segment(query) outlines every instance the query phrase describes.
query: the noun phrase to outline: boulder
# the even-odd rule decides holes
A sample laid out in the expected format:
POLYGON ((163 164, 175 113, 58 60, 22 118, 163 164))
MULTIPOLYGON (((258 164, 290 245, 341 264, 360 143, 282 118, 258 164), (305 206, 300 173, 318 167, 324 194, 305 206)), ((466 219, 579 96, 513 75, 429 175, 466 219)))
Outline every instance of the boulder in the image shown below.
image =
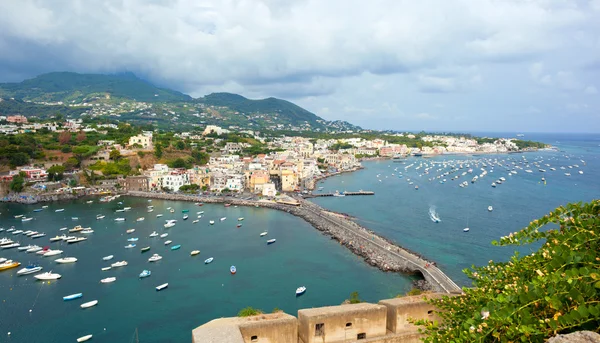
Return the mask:
POLYGON ((560 334, 551 338, 546 343, 600 343, 600 335, 596 333, 589 331, 580 331, 562 335, 560 334))

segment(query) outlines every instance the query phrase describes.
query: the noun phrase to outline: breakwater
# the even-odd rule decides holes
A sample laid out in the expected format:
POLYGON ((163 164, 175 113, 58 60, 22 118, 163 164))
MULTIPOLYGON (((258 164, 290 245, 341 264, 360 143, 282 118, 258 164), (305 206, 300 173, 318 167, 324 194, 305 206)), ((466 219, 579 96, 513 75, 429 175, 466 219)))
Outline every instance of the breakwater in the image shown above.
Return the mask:
POLYGON ((336 240, 355 254, 364 258, 367 263, 386 272, 399 272, 423 276, 424 280, 417 281, 414 285, 422 289, 448 293, 460 293, 462 289, 436 267, 434 263, 389 241, 343 216, 332 213, 311 202, 301 199, 297 199, 299 206, 293 206, 270 201, 257 201, 226 197, 213 197, 177 194, 142 192, 128 192, 130 196, 168 200, 185 201, 205 203, 226 203, 239 206, 256 206, 283 211, 304 219, 318 230, 336 240))

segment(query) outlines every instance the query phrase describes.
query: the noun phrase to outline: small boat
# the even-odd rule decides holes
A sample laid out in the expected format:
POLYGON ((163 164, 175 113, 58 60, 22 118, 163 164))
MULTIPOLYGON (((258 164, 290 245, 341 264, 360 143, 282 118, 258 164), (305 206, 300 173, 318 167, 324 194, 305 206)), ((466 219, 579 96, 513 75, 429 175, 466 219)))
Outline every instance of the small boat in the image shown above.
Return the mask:
POLYGON ((33 212, 39 212, 43 211, 43 209, 34 209, 33 212))
POLYGON ((77 220, 80 218, 76 217, 71 217, 72 220, 77 220))
POLYGON ((117 213, 124 212, 126 211, 122 209, 118 209, 114 212, 117 213))
POLYGON ((94 230, 92 229, 86 229, 80 232, 83 234, 89 234, 94 232, 94 230))
POLYGON ((2 245, 1 248, 4 249, 8 249, 18 247, 20 246, 20 243, 11 243, 13 244, 2 245))
POLYGON ((135 232, 135 229, 130 229, 126 230, 127 235, 128 234, 132 234, 131 233, 135 232))
POLYGON ((72 230, 71 228, 69 231, 70 233, 74 233, 77 232, 82 231, 85 229, 80 225, 75 226, 72 230))
POLYGON ((162 284, 156 287, 156 290, 159 291, 160 291, 168 287, 168 283, 163 283, 165 284, 162 284))
POLYGON ((215 221, 214 223, 214 220, 211 220, 209 221, 210 225, 214 225, 215 221))
POLYGON ((62 277, 60 276, 62 275, 55 273, 49 272, 45 272, 45 273, 34 275, 34 278, 44 281, 51 280, 56 280, 62 277))
POLYGON ((19 215, 15 215, 14 218, 16 219, 20 218, 24 216, 25 215, 21 214, 19 215))
POLYGON ((206 264, 207 264, 211 263, 214 259, 215 258, 211 257, 207 259, 203 262, 206 264))
POLYGON ((5 258, 0 258, 0 263, 3 263, 8 260, 5 258))
POLYGON ((112 262, 111 267, 119 267, 126 266, 129 264, 125 261, 121 261, 113 263, 112 262))
POLYGON ((176 246, 172 246, 171 249, 172 250, 177 250, 181 248, 181 245, 174 245, 176 246))
POLYGON ((469 232, 470 229, 468 228, 464 228, 463 231, 465 232, 469 232))
POLYGON ((105 215, 97 215, 96 218, 98 220, 105 218, 105 215))
POLYGON ((158 218, 163 216, 163 214, 157 214, 156 217, 158 218))
POLYGON ((306 292, 306 288, 305 286, 301 286, 296 289, 296 296, 299 296, 305 293, 306 292))
POLYGON ((62 212, 66 209, 62 208, 64 209, 58 209, 54 211, 56 212, 62 212))
MULTIPOLYGON (((80 305, 80 307, 84 309, 87 308, 92 307, 98 304, 98 300, 92 300, 94 301, 87 302, 80 305)), ((91 336, 90 334, 89 336, 91 336)))
POLYGON ((197 212, 198 215, 200 215, 204 214, 204 211, 201 211, 197 212))
POLYGON ((150 234, 149 237, 155 237, 159 235, 156 231, 152 231, 154 232, 150 234))
POLYGON ((23 230, 16 230, 11 233, 14 235, 15 235, 23 233, 23 230))
POLYGON ((18 271, 17 274, 18 275, 25 275, 35 273, 41 271, 43 268, 41 266, 33 265, 29 265, 24 268, 18 271))
POLYGON ((186 209, 181 211, 183 212, 181 213, 187 213, 190 211, 186 209))
POLYGON ((131 207, 124 207, 123 209, 124 211, 128 211, 131 210, 131 207))
POLYGON ((68 236, 64 235, 58 236, 57 234, 57 236, 50 238, 50 242, 53 242, 62 240, 68 236))
POLYGON ((496 183, 494 181, 491 185, 492 187, 496 187, 496 183))
POLYGON ((168 236, 168 233, 164 233, 160 235, 160 238, 164 238, 168 236))
POLYGON ((232 205, 230 203, 226 203, 225 202, 224 207, 229 207, 232 205))
POLYGON ((73 300, 79 298, 80 298, 84 295, 81 293, 75 293, 77 294, 73 294, 66 296, 64 296, 63 299, 64 301, 73 300))
POLYGON ((33 220, 33 217, 26 218, 24 217, 20 220, 23 222, 27 222, 33 220))
POLYGON ((143 278, 147 277, 151 275, 151 271, 147 270, 143 270, 143 272, 139 274, 139 278, 143 278))
POLYGON ((189 254, 192 256, 194 256, 200 254, 200 250, 194 250, 189 254))
POLYGON ((242 224, 240 223, 235 226, 238 228, 242 227, 242 224))
POLYGON ((48 252, 52 250, 48 249, 50 248, 46 246, 45 248, 44 246, 44 248, 37 251, 36 250, 36 254, 41 255, 43 255, 48 252))
POLYGON ((62 227, 64 228, 60 228, 59 231, 65 231, 69 228, 66 227, 62 227))
POLYGON ((154 209, 148 209, 147 212, 150 213, 154 211, 154 209))
POLYGON ((150 262, 154 262, 158 261, 162 259, 162 258, 163 257, 158 254, 154 254, 147 260, 150 262))
POLYGON ((173 209, 172 209, 168 212, 173 213, 176 211, 173 209))
POLYGON ((0 271, 10 269, 15 268, 21 265, 19 262, 11 260, 8 260, 1 264, 0 265, 0 271))
POLYGON ((139 240, 139 238, 133 237, 132 238, 128 238, 127 241, 130 242, 135 242, 139 240))
POLYGON ((77 338, 77 342, 84 342, 90 340, 93 336, 94 335, 91 334, 87 335, 77 338))
POLYGON ((77 262, 77 258, 73 257, 63 257, 65 258, 60 258, 56 260, 54 261, 62 264, 71 263, 77 262))
POLYGON ((102 258, 104 259, 102 260, 107 261, 113 259, 114 256, 113 255, 109 255, 102 258))
POLYGON ((168 228, 172 227, 176 225, 174 222, 166 222, 168 223, 164 224, 164 228, 168 228))
POLYGON ((220 217, 220 221, 225 221, 226 219, 226 217, 222 217, 221 219, 220 217))
POLYGON ((237 270, 235 266, 232 265, 230 268, 230 273, 232 274, 236 274, 237 270))
POLYGON ((42 255, 45 257, 49 257, 58 255, 62 253, 64 251, 60 250, 49 250, 42 255))
POLYGON ((110 277, 102 279, 99 281, 102 283, 111 283, 115 281, 116 281, 116 277, 110 277))
POLYGON ((137 218, 136 221, 136 222, 140 222, 145 220, 145 218, 143 217, 139 217, 141 218, 137 218))
POLYGON ((76 243, 87 240, 87 238, 85 237, 76 237, 78 238, 68 240, 67 243, 70 244, 76 243))
POLYGON ((123 222, 127 220, 124 218, 115 218, 115 221, 119 222, 123 222))
POLYGON ((127 249, 128 249, 136 247, 136 244, 132 243, 129 244, 125 246, 123 247, 127 249))
POLYGON ((142 253, 146 252, 150 250, 150 249, 149 245, 148 247, 145 247, 141 249, 141 253, 142 253))
POLYGON ((170 240, 168 240, 163 243, 166 245, 168 245, 172 243, 172 241, 170 240))
POLYGON ((238 221, 242 221, 245 219, 243 217, 239 217, 238 220, 238 221))
POLYGON ((93 200, 90 200, 85 202, 88 204, 94 203, 93 202, 93 200))
POLYGON ((108 266, 109 267, 104 267, 100 269, 103 271, 107 271, 112 269, 112 267, 108 266))
POLYGON ((194 224, 199 222, 199 220, 197 219, 192 222, 194 224))
POLYGON ((26 250, 27 250, 33 247, 32 245, 28 245, 26 246, 22 246, 17 248, 17 250, 21 251, 26 250))
POLYGON ((36 252, 37 252, 43 249, 43 248, 36 245, 33 246, 29 249, 26 250, 27 253, 36 252))
POLYGON ((276 242, 276 239, 269 239, 267 242, 268 246, 270 244, 272 244, 276 242))
POLYGON ((488 210, 489 212, 493 211, 493 207, 492 206, 488 206, 488 210))
POLYGON ((184 215, 183 218, 183 220, 186 220, 190 217, 188 215, 184 215))

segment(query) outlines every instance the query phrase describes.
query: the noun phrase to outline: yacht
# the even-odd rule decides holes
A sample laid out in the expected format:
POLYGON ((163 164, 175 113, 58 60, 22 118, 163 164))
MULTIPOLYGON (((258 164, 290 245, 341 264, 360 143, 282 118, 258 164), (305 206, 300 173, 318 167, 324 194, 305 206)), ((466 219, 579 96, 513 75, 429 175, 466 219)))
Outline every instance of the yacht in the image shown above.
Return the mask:
POLYGON ((114 268, 119 267, 126 266, 129 264, 125 261, 119 261, 121 262, 116 262, 111 264, 111 267, 116 267, 114 268))
POLYGON ((40 274, 34 275, 34 278, 44 281, 49 280, 56 280, 62 277, 60 274, 50 272, 46 272, 40 274))
MULTIPOLYGON (((87 302, 80 305, 80 307, 84 309, 87 308, 92 307, 98 304, 98 300, 92 300, 94 301, 87 302)), ((89 336, 91 336, 90 334, 89 336)))
POLYGON ((25 275, 35 273, 41 271, 43 268, 41 266, 35 265, 28 265, 28 266, 22 269, 17 272, 17 275, 25 275))
POLYGON ((156 290, 159 291, 160 291, 168 287, 168 283, 163 283, 165 284, 162 284, 156 287, 156 290))
POLYGON ((115 281, 116 281, 116 277, 110 277, 102 279, 99 281, 102 283, 111 283, 115 281))
POLYGON ((306 292, 306 288, 305 286, 301 286, 296 289, 296 296, 299 296, 305 293, 306 292))
POLYGON ((156 231, 152 231, 154 232, 150 234, 149 237, 155 237, 159 235, 156 231))
POLYGON ((19 262, 11 260, 6 260, 6 261, 0 264, 0 271, 18 267, 18 266, 22 265, 19 262))
POLYGON ((102 260, 107 261, 113 259, 114 257, 113 255, 109 255, 102 258, 104 259, 102 260))
POLYGON ((143 272, 139 274, 139 278, 143 278, 147 277, 151 275, 151 271, 147 270, 143 270, 143 272))
POLYGON ((69 263, 73 263, 77 261, 77 258, 73 257, 63 257, 65 258, 60 258, 56 260, 55 261, 55 262, 63 264, 69 263))
POLYGON ((207 259, 203 262, 206 264, 207 264, 211 263, 214 259, 215 258, 211 257, 207 259))
POLYGON ((154 254, 147 260, 150 262, 154 262, 158 261, 162 259, 162 258, 163 257, 158 254, 154 254))

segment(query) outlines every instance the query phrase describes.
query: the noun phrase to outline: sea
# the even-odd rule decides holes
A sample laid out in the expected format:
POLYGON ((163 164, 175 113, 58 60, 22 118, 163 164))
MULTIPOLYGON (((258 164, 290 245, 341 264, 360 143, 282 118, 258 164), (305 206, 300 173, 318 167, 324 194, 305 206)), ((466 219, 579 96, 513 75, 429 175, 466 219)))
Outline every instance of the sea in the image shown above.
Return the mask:
MULTIPOLYGON (((123 197, 108 203, 99 203, 97 198, 47 204, 48 208, 38 212, 42 205, 0 204, 0 227, 44 232, 48 235, 35 240, 3 231, 0 235, 26 244, 35 244, 63 250, 62 256, 76 257, 78 262, 70 264, 57 264, 54 257, 42 257, 11 249, 0 249, 0 256, 22 262, 21 267, 0 272, 0 342, 70 342, 90 333, 99 342, 135 342, 136 330, 140 342, 189 342, 194 328, 214 318, 234 316, 243 308, 250 306, 269 312, 279 309, 294 315, 302 308, 340 304, 356 290, 361 299, 372 302, 406 293, 411 287, 413 277, 395 273, 384 273, 372 267, 302 220, 282 212, 262 208, 225 206, 214 204, 196 205, 192 203, 123 197), (87 240, 76 244, 50 243, 48 238, 64 233, 60 228, 76 225, 93 228, 87 240), (61 274, 61 280, 49 282, 36 281, 31 275, 17 276, 16 271, 30 263, 37 263, 46 270, 61 274), (104 271, 100 269, 122 259, 128 261, 127 266, 104 271), (81 299, 63 301, 62 296, 83 292, 81 299), (80 304, 93 300, 99 301, 96 307, 81 309, 80 304), (160 262, 151 263, 147 260, 155 252, 164 257, 160 262), (165 219, 177 219, 177 225, 168 229, 164 228, 165 219), (20 214, 33 217, 33 221, 23 222, 13 217, 20 214), (295 289, 306 285, 307 293, 296 298, 295 289), (148 237, 153 231, 170 234, 166 238, 148 237), (115 283, 105 284, 98 282, 105 277, 117 277, 115 283), (138 238, 135 248, 125 249, 132 237, 138 238), (137 276, 146 269, 153 273, 142 280, 137 276), (154 287, 169 282, 168 289, 157 292, 154 287), (266 245, 266 239, 275 238, 277 243, 266 245), (107 254, 116 256, 110 261, 102 261, 107 254), (199 255, 190 257, 191 250, 201 250, 199 255), (236 265, 237 273, 233 276, 228 269, 236 265), (116 217, 126 217, 126 222, 114 222, 116 217), (131 207, 131 211, 115 213, 125 207, 131 207), (182 248, 173 251, 169 247, 180 244, 182 248), (140 248, 147 246, 151 250, 142 254, 140 248), (203 263, 209 257, 214 257, 212 264, 203 263), (97 214, 105 214, 105 219, 96 220, 97 214), (149 205, 155 206, 153 213, 146 210, 149 205), (182 220, 185 210, 190 219, 182 220)), ((471 266, 507 260, 517 247, 492 247, 491 241, 521 228, 560 205, 597 198, 600 193, 600 134, 542 134, 526 133, 524 138, 552 144, 557 150, 514 154, 476 155, 447 155, 430 158, 412 157, 400 162, 388 160, 363 162, 363 170, 326 179, 318 184, 323 192, 368 190, 376 192, 373 196, 324 197, 311 200, 326 208, 351 215, 360 224, 433 261, 460 285, 470 285, 462 270, 471 266), (450 175, 435 178, 459 163, 475 170, 453 182, 450 175), (489 173, 473 184, 470 178, 480 172, 484 162, 489 173), (507 180, 494 189, 489 185, 501 176, 507 180), (524 168, 508 176, 513 163, 524 168), (469 180, 467 188, 457 185, 469 180), (440 221, 432 221, 432 212, 440 221), (423 171, 433 164, 427 175, 423 171)), ((514 137, 515 133, 474 133, 478 135, 514 137)), ((536 248, 520 247, 521 253, 536 248)))

